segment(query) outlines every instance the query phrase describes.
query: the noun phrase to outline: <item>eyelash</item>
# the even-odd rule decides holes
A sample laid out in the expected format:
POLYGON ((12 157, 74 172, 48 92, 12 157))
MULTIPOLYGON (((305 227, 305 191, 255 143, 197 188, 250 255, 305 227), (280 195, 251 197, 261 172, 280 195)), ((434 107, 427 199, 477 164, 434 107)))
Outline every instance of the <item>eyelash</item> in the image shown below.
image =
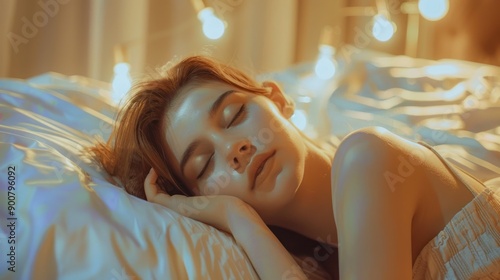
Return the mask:
MULTIPOLYGON (((242 120, 241 118, 241 121, 244 121, 246 119, 246 115, 247 109, 245 104, 243 104, 233 118, 226 128, 232 127, 231 126, 241 115, 245 114, 242 120)), ((212 154, 199 174, 196 179, 198 180, 202 178, 205 174, 206 170, 207 170, 212 159, 214 155, 214 153, 212 153, 212 154)))
POLYGON ((199 174, 196 179, 197 179, 197 180, 202 178, 205 174, 205 172, 209 165, 214 155, 214 153, 212 153, 210 157, 207 161, 205 165, 199 174))
POLYGON ((240 108, 238 112, 235 115, 231 121, 227 126, 226 128, 232 127, 231 126, 241 115, 245 114, 245 115, 243 119, 240 121, 244 121, 246 118, 246 106, 244 103, 240 108))

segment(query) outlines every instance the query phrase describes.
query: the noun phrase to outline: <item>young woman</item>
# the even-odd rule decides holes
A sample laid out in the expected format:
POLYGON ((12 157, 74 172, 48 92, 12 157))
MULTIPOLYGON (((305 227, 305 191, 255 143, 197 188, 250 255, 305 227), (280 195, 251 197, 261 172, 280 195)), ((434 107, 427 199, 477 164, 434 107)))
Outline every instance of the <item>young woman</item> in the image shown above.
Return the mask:
POLYGON ((478 180, 442 159, 432 148, 422 143, 413 143, 378 127, 359 130, 345 137, 335 153, 320 146, 302 134, 289 120, 294 111, 294 105, 274 82, 258 83, 238 70, 205 57, 196 56, 187 58, 170 68, 164 76, 139 84, 119 115, 117 125, 108 142, 93 146, 93 152, 106 170, 121 181, 129 193, 159 204, 230 233, 243 248, 262 279, 304 279, 304 275, 288 252, 266 225, 279 226, 315 240, 321 240, 338 247, 341 279, 371 279, 464 278, 479 277, 500 271, 500 205, 498 197, 478 180))

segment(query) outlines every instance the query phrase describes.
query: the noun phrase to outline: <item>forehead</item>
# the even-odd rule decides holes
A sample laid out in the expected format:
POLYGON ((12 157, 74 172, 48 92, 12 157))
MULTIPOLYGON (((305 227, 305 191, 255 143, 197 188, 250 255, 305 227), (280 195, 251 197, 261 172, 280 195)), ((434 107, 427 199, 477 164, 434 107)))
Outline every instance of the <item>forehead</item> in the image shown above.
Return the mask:
POLYGON ((209 108, 217 98, 227 90, 232 88, 231 86, 218 82, 205 82, 198 84, 192 85, 188 85, 182 88, 179 93, 178 98, 176 98, 173 104, 172 108, 167 114, 168 117, 171 118, 178 115, 181 116, 185 116, 187 114, 192 114, 196 111, 197 112, 204 107, 208 110, 209 108))
POLYGON ((183 152, 186 148, 197 136, 202 131, 206 128, 207 121, 210 108, 217 98, 226 91, 233 88, 229 85, 217 82, 207 82, 201 84, 193 85, 189 85, 182 89, 178 97, 173 104, 172 108, 167 112, 165 125, 166 129, 166 140, 176 160, 179 162, 183 152))

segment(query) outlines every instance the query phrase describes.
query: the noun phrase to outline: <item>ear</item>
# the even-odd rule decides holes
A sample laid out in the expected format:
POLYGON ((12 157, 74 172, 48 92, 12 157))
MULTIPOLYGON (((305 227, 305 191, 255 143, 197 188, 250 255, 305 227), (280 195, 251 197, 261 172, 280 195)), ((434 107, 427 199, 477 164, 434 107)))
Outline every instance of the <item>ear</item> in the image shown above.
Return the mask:
POLYGON ((282 90, 276 82, 272 81, 266 81, 262 83, 263 87, 270 89, 267 97, 273 101, 281 112, 284 117, 288 119, 293 115, 295 108, 295 104, 293 100, 288 96, 284 94, 282 90))

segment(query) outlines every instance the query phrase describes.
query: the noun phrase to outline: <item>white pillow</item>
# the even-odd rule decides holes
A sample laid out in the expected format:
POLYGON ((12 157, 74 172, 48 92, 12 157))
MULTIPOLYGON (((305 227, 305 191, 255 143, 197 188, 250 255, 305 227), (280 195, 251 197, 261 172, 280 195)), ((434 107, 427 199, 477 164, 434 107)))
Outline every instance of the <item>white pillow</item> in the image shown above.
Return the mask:
POLYGON ((232 237, 209 226, 179 215, 164 207, 147 202, 132 196, 105 180, 107 175, 79 154, 82 147, 89 144, 93 133, 107 139, 115 110, 105 99, 95 94, 100 89, 85 87, 66 77, 49 75, 34 78, 29 83, 19 80, 0 80, 0 142, 1 198, 0 217, 16 217, 15 226, 11 230, 2 223, 0 239, 0 279, 208 279, 258 279, 251 263, 232 237), (16 186, 11 195, 10 204, 16 208, 11 216, 7 207, 8 181, 8 166, 15 167, 15 174, 10 174, 16 186), (3 252, 10 252, 13 245, 14 258, 3 252), (7 244, 11 235, 16 244, 7 244))

